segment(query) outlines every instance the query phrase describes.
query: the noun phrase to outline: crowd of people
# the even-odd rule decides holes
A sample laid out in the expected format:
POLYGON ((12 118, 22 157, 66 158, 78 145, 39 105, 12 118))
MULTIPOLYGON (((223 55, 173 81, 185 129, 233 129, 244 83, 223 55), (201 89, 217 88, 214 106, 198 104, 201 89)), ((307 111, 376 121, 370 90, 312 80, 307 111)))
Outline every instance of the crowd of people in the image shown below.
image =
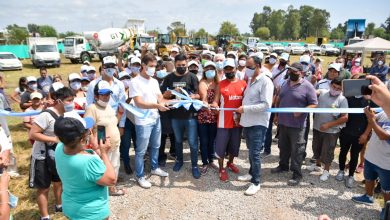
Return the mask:
MULTIPOLYGON (((79 73, 69 73, 66 82, 58 75, 49 76, 47 68, 40 68, 40 77, 29 76, 20 78, 18 86, 10 97, 24 112, 41 113, 24 116, 23 123, 29 133, 29 140, 32 146, 29 186, 37 190, 37 202, 42 220, 50 219, 48 208, 49 189, 52 184, 55 198, 55 212, 62 212, 71 219, 105 219, 109 217, 109 196, 123 196, 128 190, 116 186, 121 162, 126 173, 132 175, 135 168, 135 177, 140 187, 147 189, 152 187, 145 174, 145 158, 150 158, 151 174, 166 178, 170 175, 164 168, 169 157, 174 160, 173 172, 180 172, 184 164, 183 143, 187 139, 190 150, 192 178, 199 179, 211 169, 217 171, 221 182, 229 181, 229 172, 240 174, 238 180, 250 183, 244 195, 254 195, 260 190, 261 161, 270 155, 272 141, 277 139, 279 150, 279 165, 271 170, 273 174, 292 171, 292 175, 287 184, 294 187, 303 180, 302 165, 305 159, 311 122, 313 135, 311 164, 306 166, 310 172, 321 172, 320 181, 327 181, 330 177, 329 173, 338 139, 340 143, 339 170, 334 179, 345 182, 345 187, 354 188, 354 173, 364 171, 366 194, 351 198, 355 202, 372 205, 375 185, 382 189, 385 201, 390 200, 390 120, 387 116, 390 111, 390 93, 385 85, 388 68, 382 56, 376 60, 369 74, 364 74, 361 65, 361 57, 355 57, 350 68, 343 57, 339 57, 324 70, 321 60, 308 52, 301 56, 298 62, 290 63, 290 57, 288 53, 266 55, 250 49, 247 53, 239 51, 205 50, 200 53, 184 51, 177 47, 159 57, 143 48, 124 59, 123 54, 126 48, 122 47, 116 56, 105 56, 98 70, 88 62, 84 62, 79 73), (364 108, 364 114, 330 113, 317 113, 312 117, 307 113, 268 113, 268 108, 364 108), (372 96, 343 96, 343 79, 372 79, 372 96), (242 137, 244 138, 249 154, 250 169, 244 172, 236 166, 235 160, 239 155, 242 137), (183 97, 203 101, 203 108, 198 110, 191 106, 174 107, 183 97), (147 117, 141 117, 126 109, 121 103, 130 104, 140 111, 148 113, 147 117), (131 165, 129 153, 132 142, 135 150, 134 165, 131 165), (105 127, 106 137, 98 138, 100 127, 105 127), (382 106, 384 111, 377 114, 370 108, 382 106), (170 149, 165 149, 168 137, 170 141, 170 149), (274 139, 272 130, 275 125, 277 133, 274 139), (198 161, 199 150, 201 155, 201 166, 198 161), (351 158, 347 163, 348 152, 351 158)), ((1 168, 8 167, 12 151, 11 137, 5 120, 1 120, 0 135, 7 137, 8 143, 1 139, 1 168)), ((5 93, 1 89, 0 98, 0 109, 11 110, 5 93)), ((3 169, 0 186, 7 185, 7 170, 3 169)), ((8 198, 1 194, 1 205, 8 198)))

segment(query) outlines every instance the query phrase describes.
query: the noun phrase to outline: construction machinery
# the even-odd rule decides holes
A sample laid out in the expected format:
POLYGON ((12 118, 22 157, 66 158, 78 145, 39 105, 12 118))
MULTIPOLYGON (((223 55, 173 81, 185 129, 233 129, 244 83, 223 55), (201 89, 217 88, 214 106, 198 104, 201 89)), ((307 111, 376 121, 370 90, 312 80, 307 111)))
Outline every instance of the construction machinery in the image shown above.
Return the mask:
POLYGON ((208 43, 208 37, 194 37, 192 40, 193 46, 195 50, 213 50, 214 48, 210 45, 208 43))
POLYGON ((161 55, 165 52, 170 53, 170 52, 173 47, 173 42, 176 42, 176 36, 174 32, 169 33, 171 34, 158 34, 157 43, 157 44, 156 48, 159 56, 163 56, 161 55))

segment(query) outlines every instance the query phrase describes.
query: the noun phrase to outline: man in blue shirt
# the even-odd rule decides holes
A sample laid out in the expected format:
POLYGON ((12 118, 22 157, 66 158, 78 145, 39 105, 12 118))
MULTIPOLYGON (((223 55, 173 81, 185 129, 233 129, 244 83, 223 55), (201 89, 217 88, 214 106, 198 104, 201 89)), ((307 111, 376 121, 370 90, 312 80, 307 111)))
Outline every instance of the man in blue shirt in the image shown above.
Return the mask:
POLYGON ((370 75, 373 75, 379 78, 382 82, 386 82, 386 75, 387 75, 389 70, 389 66, 385 64, 385 60, 383 56, 381 57, 380 57, 376 65, 375 65, 371 68, 370 75))

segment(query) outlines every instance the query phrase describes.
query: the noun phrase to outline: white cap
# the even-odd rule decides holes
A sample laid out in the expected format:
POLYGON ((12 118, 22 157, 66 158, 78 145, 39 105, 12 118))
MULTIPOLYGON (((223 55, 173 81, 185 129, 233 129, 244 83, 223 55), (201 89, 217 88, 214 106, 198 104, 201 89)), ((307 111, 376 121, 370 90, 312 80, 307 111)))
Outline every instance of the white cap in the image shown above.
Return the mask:
POLYGON ((274 56, 275 58, 279 58, 278 57, 277 53, 271 53, 270 56, 274 56))
POLYGON ((81 80, 80 74, 76 73, 72 73, 68 76, 68 80, 70 81, 74 81, 73 80, 77 79, 81 80))
POLYGON ((300 58, 299 62, 301 63, 304 62, 308 64, 310 63, 310 59, 311 60, 309 55, 302 55, 300 58))
POLYGON ((80 69, 80 72, 84 72, 88 70, 90 66, 86 65, 82 65, 80 69))
POLYGON ((32 76, 28 76, 30 77, 27 77, 27 83, 32 82, 37 82, 37 81, 36 77, 32 76))
POLYGON ((103 95, 105 94, 112 93, 112 91, 110 85, 107 81, 103 80, 102 80, 98 82, 98 94, 103 95))
POLYGON ((64 87, 64 86, 62 82, 56 82, 52 84, 51 87, 53 88, 54 92, 55 92, 60 89, 64 87))
POLYGON ((34 92, 30 94, 30 99, 39 98, 37 99, 42 99, 43 97, 41 93, 39 92, 34 92))
POLYGON ((87 66, 88 68, 87 67, 87 72, 91 71, 95 71, 96 73, 96 70, 94 66, 87 66))
POLYGON ((179 48, 175 47, 174 46, 171 50, 171 52, 175 52, 179 53, 179 48))
POLYGON ((259 57, 262 61, 264 57, 264 54, 263 53, 259 51, 260 52, 253 53, 249 56, 252 57, 259 57))
POLYGON ((330 69, 334 69, 339 72, 341 67, 341 64, 337 63, 331 63, 328 67, 328 71, 330 69))
POLYGON ((140 51, 139 50, 135 50, 134 53, 135 55, 140 54, 140 51))
POLYGON ((116 57, 114 56, 107 56, 103 58, 103 64, 111 64, 109 63, 113 64, 116 64, 116 57))
POLYGON ((141 62, 140 58, 136 57, 133 57, 130 62, 132 64, 137 63, 141 64, 141 62))
POLYGON ((86 59, 83 63, 83 64, 90 65, 90 62, 87 60, 86 59))
POLYGON ((362 59, 359 58, 355 59, 355 61, 356 62, 360 63, 362 61, 360 60, 362 59))
POLYGON ((227 67, 231 67, 235 68, 236 67, 235 60, 231 58, 227 58, 224 62, 223 68, 227 67))
POLYGON ((188 67, 190 67, 192 65, 196 65, 198 68, 199 66, 198 62, 197 62, 193 60, 192 59, 189 63, 188 61, 188 67))
POLYGON ((287 53, 282 53, 279 59, 284 59, 282 60, 288 61, 289 59, 289 54, 287 53))
POLYGON ((212 54, 211 51, 207 50, 203 50, 201 55, 203 56, 204 55, 209 55, 211 58, 212 54))
POLYGON ((118 78, 121 79, 121 78, 126 76, 130 77, 130 74, 125 71, 123 71, 118 74, 118 78))
POLYGON ((230 51, 227 53, 227 57, 229 55, 234 55, 237 59, 237 55, 236 52, 232 51, 230 51))
POLYGON ((216 67, 215 63, 211 61, 207 61, 204 65, 204 67, 213 66, 215 69, 216 67))

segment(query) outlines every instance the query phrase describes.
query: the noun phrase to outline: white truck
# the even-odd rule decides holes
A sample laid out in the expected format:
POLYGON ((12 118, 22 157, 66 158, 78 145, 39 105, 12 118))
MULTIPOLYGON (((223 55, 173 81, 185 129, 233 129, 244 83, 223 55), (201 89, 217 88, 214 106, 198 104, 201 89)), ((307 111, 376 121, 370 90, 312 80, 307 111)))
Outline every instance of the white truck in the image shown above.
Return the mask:
POLYGON ((60 67, 61 62, 60 59, 60 54, 58 50, 57 42, 57 38, 53 37, 31 37, 27 38, 27 43, 29 50, 29 52, 33 66, 38 68, 39 67, 47 66, 60 67))

